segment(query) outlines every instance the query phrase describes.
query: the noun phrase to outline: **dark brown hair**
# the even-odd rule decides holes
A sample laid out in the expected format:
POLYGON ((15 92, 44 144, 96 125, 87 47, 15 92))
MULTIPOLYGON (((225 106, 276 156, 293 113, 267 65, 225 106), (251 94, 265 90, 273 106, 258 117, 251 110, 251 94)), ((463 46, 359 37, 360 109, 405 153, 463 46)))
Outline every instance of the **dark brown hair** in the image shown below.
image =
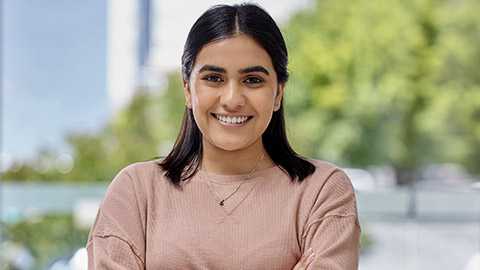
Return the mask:
MULTIPOLYGON (((240 33, 248 35, 258 42, 267 52, 271 58, 279 83, 285 83, 288 79, 287 65, 289 60, 284 39, 277 25, 268 13, 258 5, 246 3, 237 5, 218 5, 211 8, 201 15, 192 27, 186 41, 182 58, 182 75, 185 81, 189 81, 191 71, 195 63, 197 55, 204 46, 215 41, 231 37, 240 33)), ((177 186, 181 181, 191 178, 197 170, 201 162, 202 156, 202 135, 196 123, 191 109, 186 108, 183 119, 182 126, 173 149, 165 159, 159 165, 166 171, 165 175, 177 186)), ((262 137, 265 149, 274 162, 290 175, 292 182, 296 179, 300 182, 315 171, 315 166, 304 158, 295 153, 288 142, 285 129, 283 98, 279 110, 273 112, 272 118, 262 137)))

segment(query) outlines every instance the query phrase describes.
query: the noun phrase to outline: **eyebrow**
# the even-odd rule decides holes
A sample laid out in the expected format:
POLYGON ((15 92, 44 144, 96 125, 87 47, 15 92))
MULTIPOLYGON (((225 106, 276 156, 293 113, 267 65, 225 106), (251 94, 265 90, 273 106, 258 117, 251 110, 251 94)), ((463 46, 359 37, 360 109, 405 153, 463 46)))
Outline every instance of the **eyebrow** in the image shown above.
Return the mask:
MULTIPOLYGON (((261 72, 269 76, 270 74, 264 67, 260 66, 252 66, 254 67, 249 67, 242 69, 241 68, 238 72, 241 74, 243 74, 253 72, 261 72)), ((225 68, 224 70, 224 68, 213 65, 206 65, 202 67, 201 67, 197 74, 199 74, 205 71, 211 71, 221 73, 227 73, 225 68)))
POLYGON ((205 71, 210 71, 222 73, 227 73, 225 69, 217 66, 211 65, 206 65, 201 68, 200 69, 198 72, 199 74, 205 71))
POLYGON ((244 73, 257 72, 261 72, 269 76, 270 74, 264 67, 260 66, 252 66, 254 67, 250 67, 239 70, 239 73, 244 74, 244 73))

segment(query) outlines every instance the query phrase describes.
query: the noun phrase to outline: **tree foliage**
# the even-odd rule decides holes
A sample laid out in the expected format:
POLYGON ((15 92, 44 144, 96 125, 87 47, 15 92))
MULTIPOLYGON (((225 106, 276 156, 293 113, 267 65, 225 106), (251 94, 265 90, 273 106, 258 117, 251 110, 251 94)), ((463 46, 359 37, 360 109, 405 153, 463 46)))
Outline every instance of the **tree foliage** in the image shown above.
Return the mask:
POLYGON ((290 53, 292 78, 287 89, 288 126, 296 132, 290 134, 294 145, 302 154, 332 161, 342 165, 363 167, 373 164, 390 164, 402 171, 410 171, 422 164, 432 162, 457 162, 468 166, 474 173, 479 173, 480 113, 479 83, 480 47, 480 2, 471 0, 448 1, 438 0, 395 0, 389 1, 317 0, 315 8, 298 13, 284 28, 290 53))
MULTIPOLYGON (((480 173, 480 55, 480 4, 477 0, 393 0, 389 1, 317 0, 314 8, 298 12, 283 28, 290 54, 290 70, 292 75, 285 94, 287 121, 291 141, 295 149, 305 156, 327 160, 343 166, 365 167, 374 164, 390 164, 402 172, 410 172, 422 164, 452 162, 463 164, 474 173, 480 173)), ((3 177, 7 180, 60 180, 89 181, 110 180, 120 169, 133 162, 146 160, 167 154, 173 144, 180 125, 184 102, 180 74, 173 74, 168 77, 168 86, 156 92, 138 91, 130 106, 113 117, 106 128, 95 134, 72 134, 68 139, 74 158, 74 166, 70 172, 63 174, 54 169, 56 154, 52 149, 43 150, 37 159, 18 169, 9 171, 3 177)))
MULTIPOLYGON (((89 231, 88 229, 77 229, 71 215, 50 215, 31 219, 27 219, 17 224, 12 225, 8 224, 4 225, 3 232, 4 237, 10 241, 21 245, 29 250, 35 259, 35 264, 34 269, 48 269, 48 265, 59 259, 69 259, 64 256, 71 256, 80 247, 85 246, 89 231)), ((3 269, 16 269, 12 266, 8 266, 8 262, 3 261, 3 269)))
POLYGON ((4 176, 4 180, 43 181, 109 181, 124 167, 134 162, 145 161, 167 154, 174 142, 180 126, 184 105, 183 89, 181 77, 177 72, 168 76, 169 82, 164 89, 157 89, 157 91, 148 91, 139 89, 130 104, 111 119, 110 123, 102 130, 95 134, 81 133, 72 134, 66 138, 72 150, 74 161, 72 170, 66 173, 62 173, 55 169, 57 155, 54 149, 47 149, 38 153, 38 158, 22 166, 18 169, 7 171, 4 176))
MULTIPOLYGON (((287 124, 290 139, 295 149, 305 156, 323 159, 344 166, 364 167, 374 164, 390 164, 400 172, 410 172, 422 164, 452 162, 463 164, 473 173, 480 174, 480 63, 480 2, 476 0, 376 0, 364 1, 342 0, 317 0, 314 8, 299 12, 283 27, 290 55, 290 70, 292 75, 285 93, 287 124)), ((58 154, 55 149, 47 148, 39 152, 38 158, 21 166, 17 165, 3 175, 3 180, 46 181, 109 181, 124 167, 131 163, 165 155, 169 152, 179 130, 184 107, 183 89, 180 73, 168 75, 168 85, 155 92, 139 90, 129 106, 113 117, 105 128, 95 134, 81 133, 71 134, 67 139, 72 149, 73 169, 64 172, 54 169, 58 154)), ((24 222, 4 228, 6 238, 28 247, 43 265, 62 250, 73 251, 76 247, 84 245, 86 232, 73 230, 70 217, 47 217, 39 223, 24 222)), ((408 178, 401 178, 400 183, 408 182, 408 178)))

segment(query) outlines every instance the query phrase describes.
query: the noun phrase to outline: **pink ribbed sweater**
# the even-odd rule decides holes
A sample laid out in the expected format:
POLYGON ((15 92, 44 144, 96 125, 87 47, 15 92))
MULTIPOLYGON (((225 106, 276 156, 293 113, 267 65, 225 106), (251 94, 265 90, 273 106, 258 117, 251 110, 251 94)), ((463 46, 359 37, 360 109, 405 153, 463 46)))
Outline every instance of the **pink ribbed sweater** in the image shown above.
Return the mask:
MULTIPOLYGON (((360 234, 354 191, 348 177, 338 168, 328 163, 312 160, 316 167, 316 172, 301 183, 294 182, 278 167, 257 171, 250 178, 238 191, 221 206, 203 171, 198 171, 193 178, 182 183, 182 189, 176 187, 163 176, 163 172, 156 162, 137 163, 122 170, 113 181, 107 191, 90 234, 87 246, 89 269, 292 269, 298 261, 305 250, 312 246, 316 256, 309 269, 358 269, 360 234)), ((229 176, 209 174, 218 193, 223 197, 228 196, 246 175, 229 176)))

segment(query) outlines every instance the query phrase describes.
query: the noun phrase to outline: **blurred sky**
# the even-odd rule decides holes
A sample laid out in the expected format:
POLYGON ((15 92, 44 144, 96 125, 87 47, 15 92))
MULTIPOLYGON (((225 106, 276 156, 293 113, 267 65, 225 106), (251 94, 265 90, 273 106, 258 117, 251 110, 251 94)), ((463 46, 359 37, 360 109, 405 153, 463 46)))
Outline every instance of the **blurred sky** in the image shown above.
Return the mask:
MULTIPOLYGON (((76 1, 54 0, 0 0, 2 7, 2 69, 1 80, 3 93, 1 107, 2 121, 1 148, 2 156, 9 164, 13 159, 18 160, 33 159, 40 149, 46 148, 58 150, 58 154, 69 153, 65 139, 68 134, 80 132, 94 132, 105 125, 110 114, 107 86, 107 40, 108 0, 88 0, 76 1)), ((159 40, 163 52, 156 61, 168 64, 168 59, 178 64, 185 37, 193 21, 208 7, 220 1, 214 0, 199 0, 192 2, 185 0, 177 1, 158 1, 157 4, 163 13, 159 14, 159 40), (175 56, 167 58, 170 54, 175 56), (160 42, 166 42, 168 46, 160 42)), ((257 0, 279 21, 284 21, 293 11, 305 6, 310 0, 257 0)), ((242 2, 237 0, 224 0, 225 3, 242 2)))
POLYGON ((2 0, 2 56, 2 72, 1 76, 2 90, 1 108, 2 122, 1 151, 16 159, 32 158, 41 147, 46 145, 59 150, 60 154, 67 151, 65 140, 66 134, 79 131, 92 132, 104 125, 108 116, 106 84, 106 0, 84 0, 80 1, 48 0, 41 1, 29 0, 2 0))

